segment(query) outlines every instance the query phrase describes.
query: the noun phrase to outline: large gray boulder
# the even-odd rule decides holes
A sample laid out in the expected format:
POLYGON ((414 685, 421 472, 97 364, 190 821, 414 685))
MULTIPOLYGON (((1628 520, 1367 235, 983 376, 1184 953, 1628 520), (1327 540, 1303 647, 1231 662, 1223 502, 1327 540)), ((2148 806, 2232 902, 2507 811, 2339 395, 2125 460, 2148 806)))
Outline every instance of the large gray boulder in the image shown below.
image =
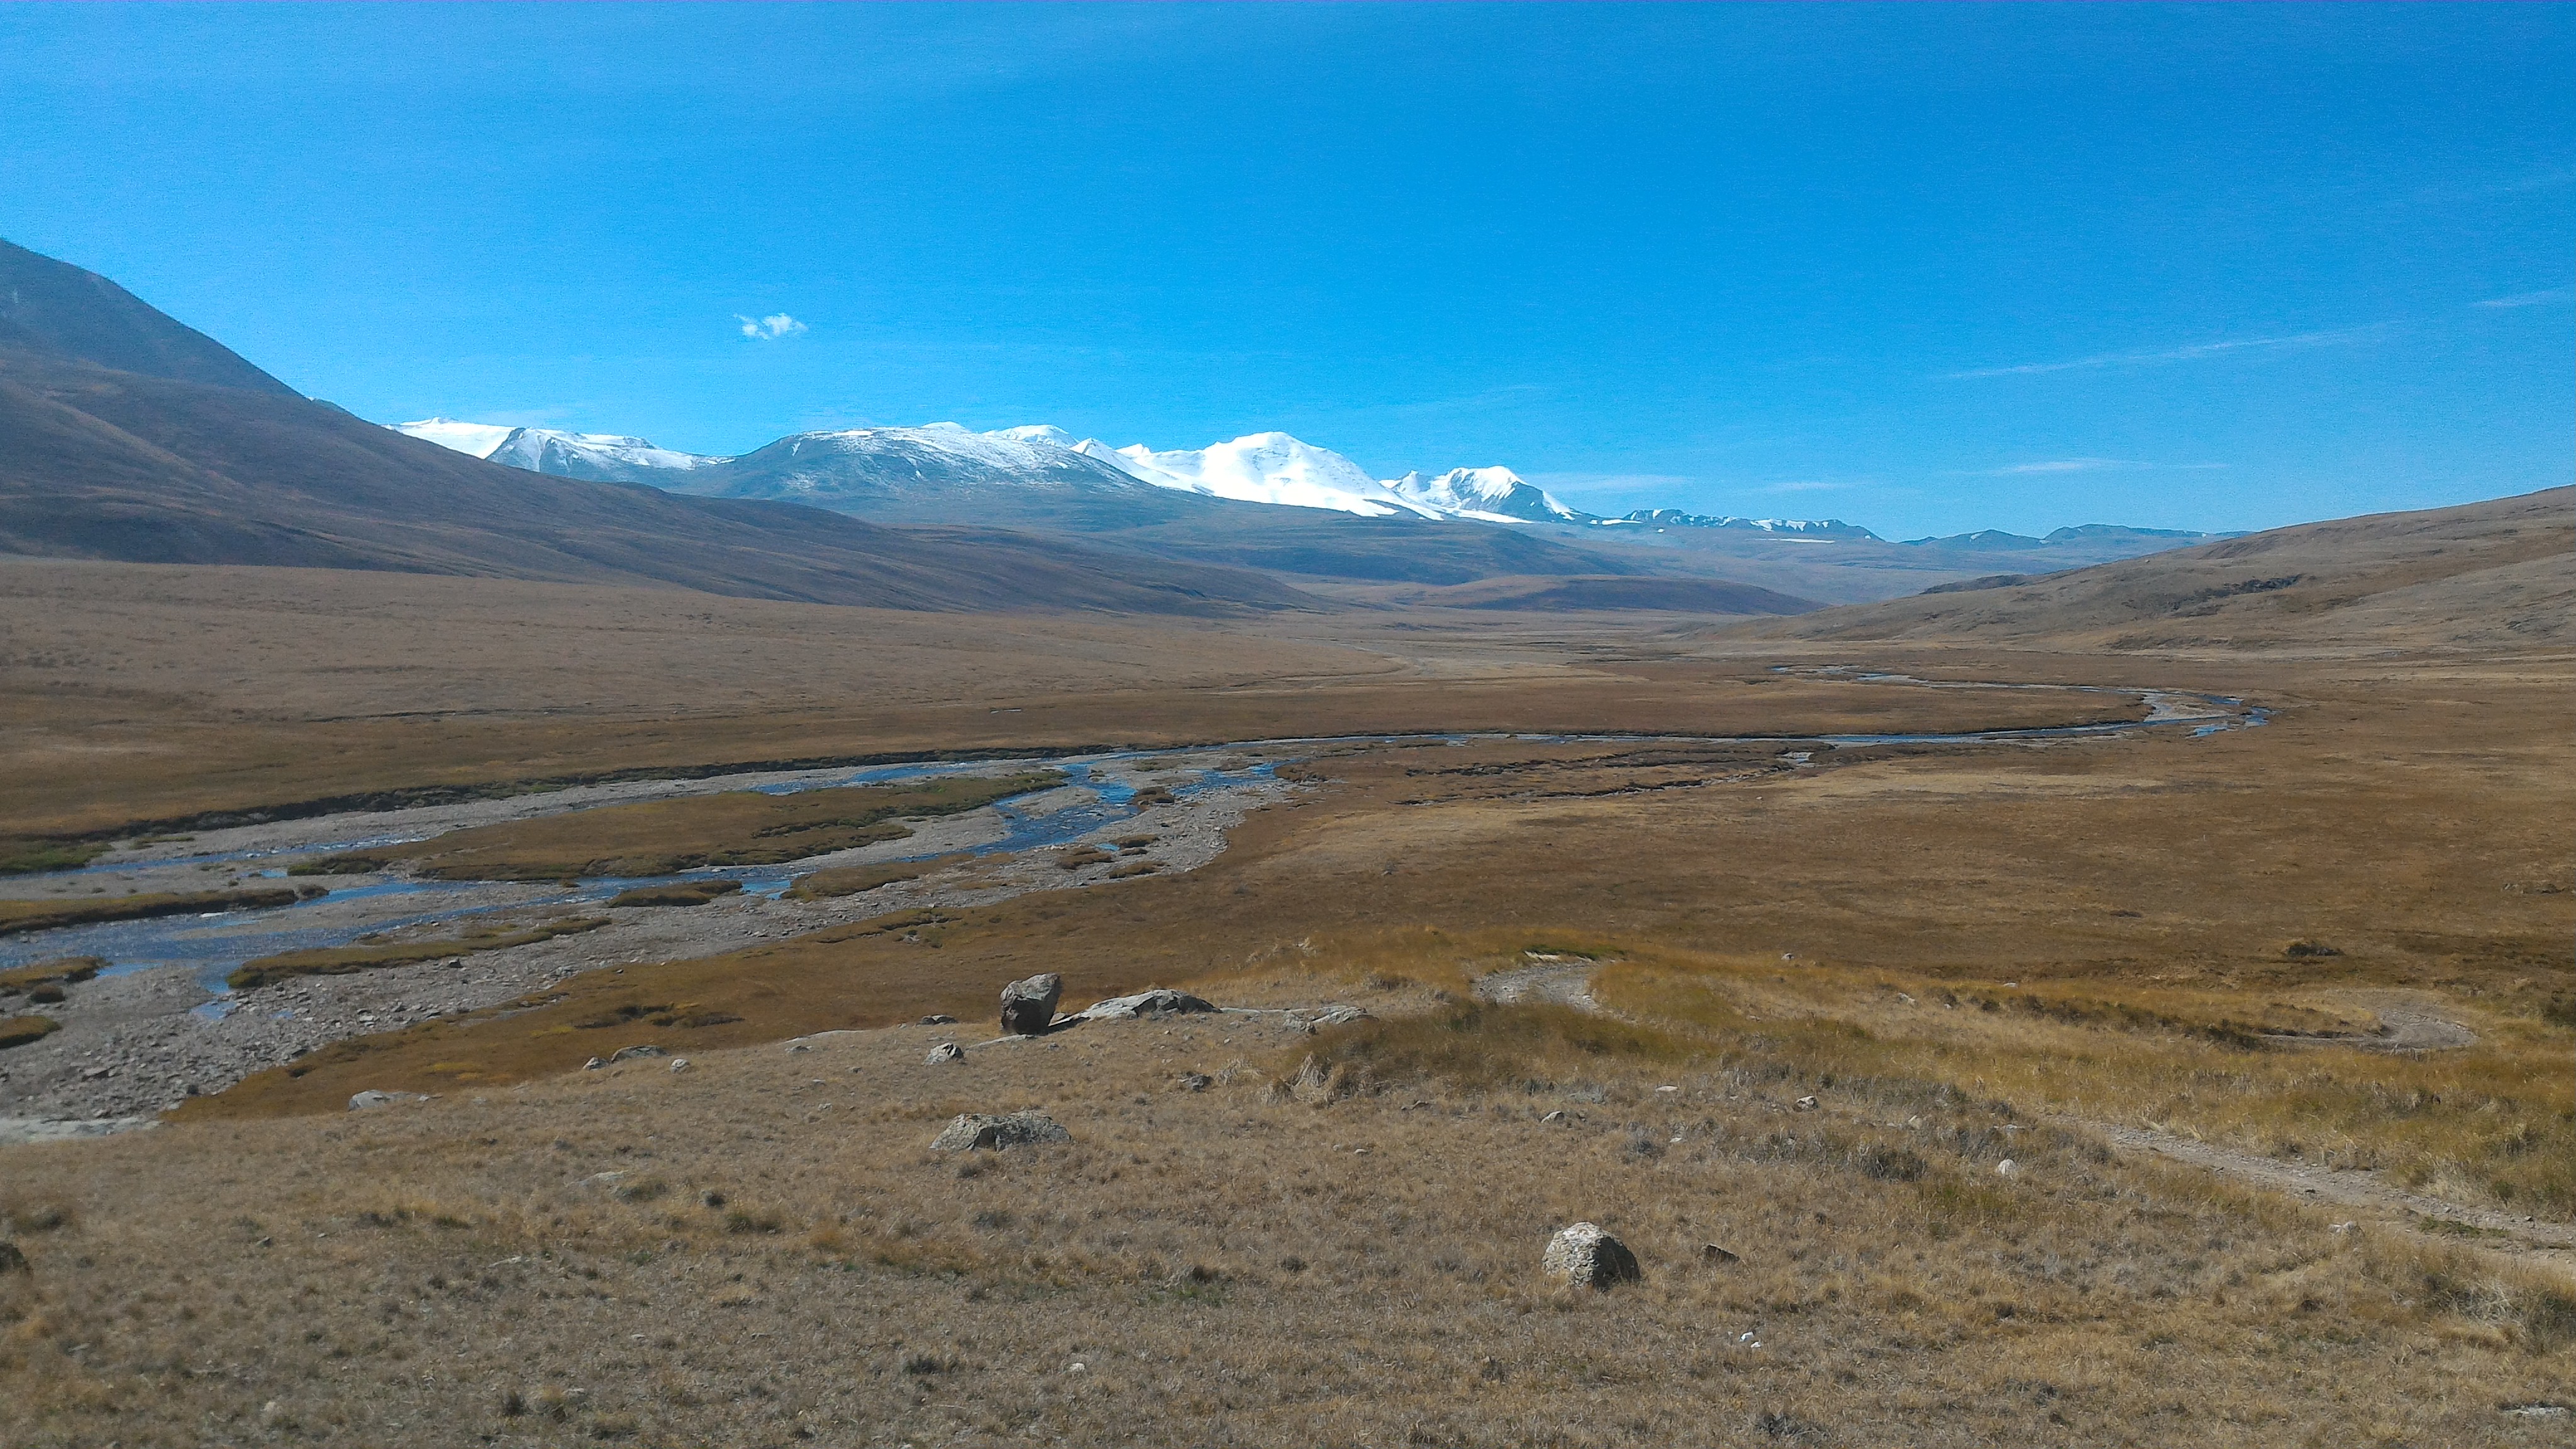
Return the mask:
POLYGON ((1185 992, 1163 988, 1153 988, 1141 993, 1102 1001, 1078 1014, 1079 1019, 1094 1021, 1152 1017, 1176 1014, 1213 1012, 1217 1009, 1212 1003, 1185 992))
POLYGON ((954 1118, 931 1145, 933 1151, 968 1151, 980 1148, 996 1150, 1018 1145, 1072 1141, 1070 1133, 1050 1118, 1033 1110, 1000 1115, 962 1114, 954 1118))
POLYGON ((1576 1287, 1606 1288, 1618 1282, 1637 1281, 1642 1275, 1637 1259, 1625 1245, 1594 1223, 1579 1222, 1555 1233, 1543 1255, 1542 1269, 1551 1276, 1576 1287))
POLYGON ((1006 985, 1001 994, 1001 1024, 1004 1031, 1024 1035, 1042 1034, 1051 1026, 1062 994, 1062 977, 1056 973, 1043 973, 1006 985))

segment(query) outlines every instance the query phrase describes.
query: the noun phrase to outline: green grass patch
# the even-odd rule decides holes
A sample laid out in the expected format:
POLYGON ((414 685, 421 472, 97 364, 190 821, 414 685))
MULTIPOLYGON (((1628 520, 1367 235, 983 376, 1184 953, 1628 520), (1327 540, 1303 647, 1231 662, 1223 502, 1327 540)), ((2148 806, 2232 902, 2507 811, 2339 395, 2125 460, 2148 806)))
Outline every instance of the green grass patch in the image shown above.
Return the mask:
POLYGON ((258 958, 246 963, 226 977, 229 985, 239 990, 252 989, 296 976, 345 974, 530 944, 608 926, 608 917, 586 917, 547 923, 541 926, 514 931, 494 930, 456 938, 296 951, 258 958))
POLYGON ((50 1018, 39 1015, 24 1015, 0 1021, 0 1050, 30 1044, 60 1029, 60 1023, 50 1018))
POLYGON ((18 838, 0 838, 0 876, 77 869, 113 847, 110 841, 71 841, 18 838))
POLYGON ((99 957, 81 956, 55 959, 0 971, 0 995, 24 993, 47 987, 60 987, 92 980, 107 963, 99 957))
POLYGON ((637 887, 622 892, 607 903, 610 908, 633 907, 690 907, 708 904, 722 896, 741 891, 741 882, 729 879, 714 879, 702 881, 637 887))
POLYGON ((1038 770, 999 776, 962 776, 875 786, 840 787, 783 795, 744 791, 604 807, 474 828, 382 850, 341 854, 298 868, 299 873, 365 873, 406 865, 429 878, 550 881, 581 877, 666 875, 708 866, 780 864, 910 835, 899 821, 957 814, 1064 783, 1062 771, 1038 770))
POLYGON ((75 901, 47 900, 0 901, 0 936, 82 924, 173 915, 283 906, 323 893, 318 887, 277 887, 200 892, 147 894, 90 898, 75 901))

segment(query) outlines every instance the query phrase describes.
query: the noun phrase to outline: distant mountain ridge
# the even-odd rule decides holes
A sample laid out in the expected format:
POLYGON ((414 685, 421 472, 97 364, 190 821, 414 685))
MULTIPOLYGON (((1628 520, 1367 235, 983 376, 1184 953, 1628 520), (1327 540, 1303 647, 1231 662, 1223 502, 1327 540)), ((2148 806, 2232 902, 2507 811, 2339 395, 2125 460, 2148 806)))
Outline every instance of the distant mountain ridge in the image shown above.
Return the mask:
MULTIPOLYGON (((0 554, 149 563, 287 566, 677 587, 725 595, 926 611, 1043 609, 1210 615, 1320 606, 1322 601, 1255 570, 1180 561, 1073 540, 975 528, 892 528, 790 504, 681 496, 649 487, 516 470, 376 426, 298 392, 98 275, 0 242, 0 554)), ((568 465, 539 441, 526 454, 539 464, 568 465)), ((590 438, 582 446, 613 452, 641 440, 590 438)), ((498 452, 510 435, 477 441, 498 452)))

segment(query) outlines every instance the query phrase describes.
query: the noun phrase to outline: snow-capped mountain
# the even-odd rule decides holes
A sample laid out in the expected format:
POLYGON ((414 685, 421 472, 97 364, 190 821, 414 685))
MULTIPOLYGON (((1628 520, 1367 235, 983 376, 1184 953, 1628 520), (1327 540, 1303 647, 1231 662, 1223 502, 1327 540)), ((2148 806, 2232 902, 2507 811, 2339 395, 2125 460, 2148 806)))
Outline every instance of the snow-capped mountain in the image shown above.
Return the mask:
POLYGON ((1879 541, 1879 535, 1864 527, 1839 520, 1791 520, 1702 515, 1667 508, 1635 511, 1616 519, 1592 519, 1593 524, 1606 527, 1701 528, 1759 532, 1790 539, 1821 541, 1879 541))
POLYGON ((537 473, 597 481, 662 482, 669 473, 689 471, 730 460, 659 448, 645 439, 620 435, 574 433, 560 430, 471 423, 437 417, 392 425, 394 430, 481 458, 537 473))
POLYGON ((1502 467, 1460 468, 1378 481, 1346 456, 1273 430, 1194 450, 1158 451, 1140 443, 1120 448, 1041 424, 979 433, 954 423, 822 431, 792 435, 737 457, 712 457, 659 448, 641 438, 430 419, 395 425, 402 432, 511 466, 562 476, 648 483, 670 491, 713 496, 793 501, 873 518, 943 522, 1030 521, 1038 517, 1098 524, 1170 517, 1178 495, 1385 518, 1452 519, 1491 523, 1748 529, 1801 539, 1875 539, 1869 530, 1845 523, 1711 517, 1662 508, 1607 520, 1582 513, 1502 467))
POLYGON ((1107 454, 1134 477, 1157 486, 1241 501, 1334 510, 1368 516, 1415 515, 1438 518, 1443 511, 1402 496, 1392 485, 1374 479, 1343 455, 1306 443, 1282 432, 1263 432, 1192 451, 1155 452, 1141 443, 1107 454))
POLYGON ((1496 522, 1580 523, 1589 518, 1502 467, 1456 468, 1435 477, 1412 471, 1387 486, 1407 501, 1444 514, 1496 522))

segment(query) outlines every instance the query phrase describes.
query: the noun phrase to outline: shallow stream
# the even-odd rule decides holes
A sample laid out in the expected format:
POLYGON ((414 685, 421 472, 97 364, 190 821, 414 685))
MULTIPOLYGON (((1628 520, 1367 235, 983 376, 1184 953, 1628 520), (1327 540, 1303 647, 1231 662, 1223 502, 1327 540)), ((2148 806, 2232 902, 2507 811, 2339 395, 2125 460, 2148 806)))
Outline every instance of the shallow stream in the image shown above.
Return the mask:
MULTIPOLYGON (((248 960, 287 951, 344 946, 363 936, 532 908, 599 906, 629 888, 719 878, 740 880, 746 893, 774 898, 817 862, 701 869, 670 876, 589 878, 572 885, 499 886, 489 882, 393 879, 343 886, 296 905, 95 924, 0 938, 0 967, 75 955, 105 959, 105 975, 183 968, 217 998, 199 1011, 217 1015, 230 1008, 225 976, 248 960)), ((1269 779, 1301 751, 1348 744, 1462 742, 1499 735, 1457 734, 1282 739, 1093 755, 1075 759, 919 764, 811 771, 734 787, 776 794, 1043 766, 1063 770, 1067 782, 984 808, 994 828, 974 844, 870 856, 870 863, 921 860, 953 853, 1001 856, 1065 845, 1132 818, 1133 779, 1162 761, 1215 758, 1217 765, 1178 769, 1154 780, 1181 800, 1269 779), (1226 758, 1257 751, 1258 761, 1226 758)), ((2193 737, 2262 725, 2267 714, 2232 698, 2178 692, 2103 689, 2148 703, 2149 719, 2134 723, 1934 733, 1699 737, 1625 734, 1515 735, 1521 740, 1717 744, 1790 741, 1845 748, 1876 745, 2027 742, 2113 735, 2150 728, 2187 728, 2193 737)), ((232 867, 245 878, 283 878, 298 861, 443 833, 382 834, 383 815, 359 816, 377 833, 304 839, 287 846, 142 855, 127 853, 74 870, 18 879, 29 884, 122 876, 146 869, 232 867)), ((1862 676, 1867 681, 1945 687, 1899 676, 1862 676)), ((704 788, 728 788, 721 777, 697 783, 704 788)), ((328 836, 331 817, 308 824, 328 836)))

